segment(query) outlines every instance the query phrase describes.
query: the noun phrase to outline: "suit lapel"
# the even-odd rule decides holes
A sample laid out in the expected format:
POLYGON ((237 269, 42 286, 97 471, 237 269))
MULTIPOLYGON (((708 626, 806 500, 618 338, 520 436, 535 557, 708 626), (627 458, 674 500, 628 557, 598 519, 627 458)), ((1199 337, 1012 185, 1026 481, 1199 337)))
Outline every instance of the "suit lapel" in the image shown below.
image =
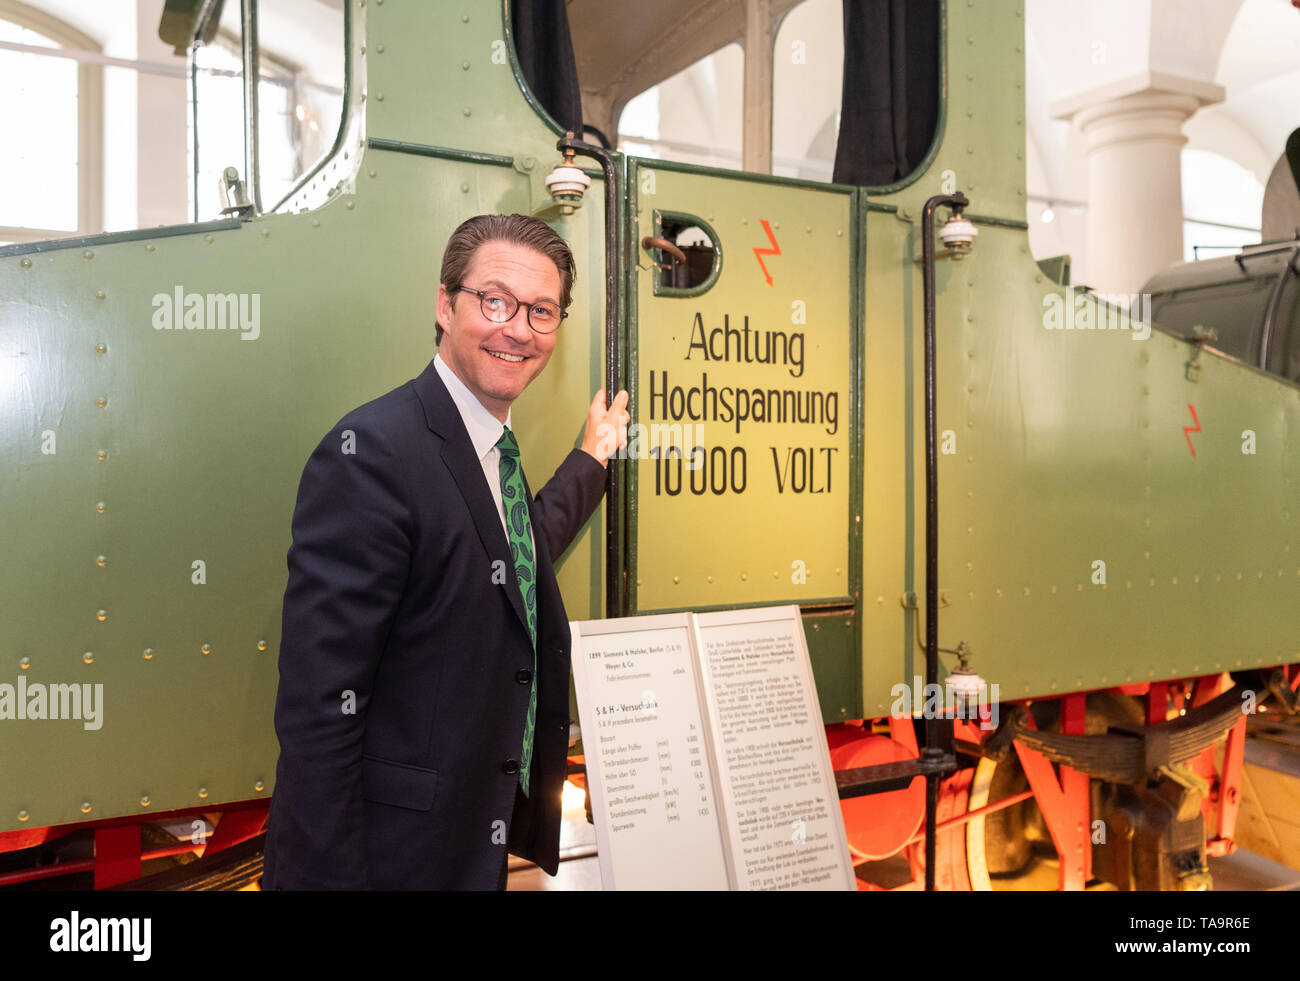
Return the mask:
POLYGON ((442 438, 441 455, 469 510, 478 536, 490 560, 503 562, 507 581, 502 585, 527 636, 528 630, 526 614, 515 576, 507 539, 480 461, 476 454, 457 408, 432 362, 412 384, 423 405, 428 428, 442 438))

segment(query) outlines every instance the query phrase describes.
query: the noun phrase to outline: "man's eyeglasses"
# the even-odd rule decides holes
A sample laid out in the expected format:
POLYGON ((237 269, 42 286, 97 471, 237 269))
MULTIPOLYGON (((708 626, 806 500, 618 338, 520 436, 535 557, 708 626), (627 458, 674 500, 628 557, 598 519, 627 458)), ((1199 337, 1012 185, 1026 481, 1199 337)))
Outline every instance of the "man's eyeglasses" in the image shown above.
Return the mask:
MULTIPOLYGON (((453 290, 472 293, 479 297, 481 311, 484 317, 494 323, 503 324, 509 322, 516 314, 521 302, 510 293, 500 289, 476 290, 460 284, 453 290)), ((539 301, 528 305, 526 316, 530 327, 538 333, 546 334, 554 332, 567 314, 555 304, 548 301, 539 301)))

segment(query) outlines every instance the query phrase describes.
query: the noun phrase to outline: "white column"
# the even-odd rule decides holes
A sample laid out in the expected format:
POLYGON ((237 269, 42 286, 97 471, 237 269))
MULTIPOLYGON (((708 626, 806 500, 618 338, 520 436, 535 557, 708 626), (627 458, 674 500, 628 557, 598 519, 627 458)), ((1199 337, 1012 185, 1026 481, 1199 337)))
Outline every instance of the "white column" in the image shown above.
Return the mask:
POLYGON ((745 170, 763 173, 771 173, 772 93, 772 20, 769 0, 746 0, 745 9, 742 165, 745 170))
POLYGON ((1181 130, 1184 122, 1201 107, 1223 100, 1224 90, 1215 84, 1153 72, 1145 72, 1057 102, 1051 108, 1052 117, 1074 120, 1085 137, 1088 168, 1088 244, 1087 285, 1104 294, 1136 294, 1152 274, 1183 259, 1183 247, 1180 150, 1187 141, 1181 130))

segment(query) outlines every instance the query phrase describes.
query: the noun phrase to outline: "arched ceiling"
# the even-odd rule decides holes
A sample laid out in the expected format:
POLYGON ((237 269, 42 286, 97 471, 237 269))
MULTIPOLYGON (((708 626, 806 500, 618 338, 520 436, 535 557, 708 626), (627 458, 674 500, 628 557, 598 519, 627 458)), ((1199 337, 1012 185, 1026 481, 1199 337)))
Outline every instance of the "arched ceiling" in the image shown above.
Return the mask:
POLYGON ((1093 90, 1147 73, 1165 74, 1194 83, 1214 83, 1224 88, 1224 101, 1201 109, 1184 128, 1193 147, 1212 150, 1236 161, 1266 182, 1290 132, 1300 125, 1300 11, 1288 0, 1092 0, 1084 6, 1068 0, 1026 0, 1028 117, 1031 137, 1043 155, 1043 174, 1055 187, 1036 189, 1068 196, 1068 175, 1073 169, 1067 156, 1079 149, 1068 133, 1068 124, 1051 120, 1037 108, 1046 103, 1056 105, 1093 90))

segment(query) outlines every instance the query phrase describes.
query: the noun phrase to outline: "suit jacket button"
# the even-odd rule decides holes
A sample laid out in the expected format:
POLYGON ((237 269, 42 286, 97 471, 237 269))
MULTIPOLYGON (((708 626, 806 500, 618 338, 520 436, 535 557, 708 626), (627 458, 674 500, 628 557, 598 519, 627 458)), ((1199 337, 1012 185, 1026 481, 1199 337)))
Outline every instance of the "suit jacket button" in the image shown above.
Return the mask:
POLYGON ((507 774, 513 775, 518 773, 520 768, 520 764, 518 760, 510 758, 505 760, 502 766, 503 771, 507 774))
POLYGON ((519 684, 524 685, 530 684, 532 677, 532 672, 528 669, 521 669, 516 674, 516 679, 519 684))

